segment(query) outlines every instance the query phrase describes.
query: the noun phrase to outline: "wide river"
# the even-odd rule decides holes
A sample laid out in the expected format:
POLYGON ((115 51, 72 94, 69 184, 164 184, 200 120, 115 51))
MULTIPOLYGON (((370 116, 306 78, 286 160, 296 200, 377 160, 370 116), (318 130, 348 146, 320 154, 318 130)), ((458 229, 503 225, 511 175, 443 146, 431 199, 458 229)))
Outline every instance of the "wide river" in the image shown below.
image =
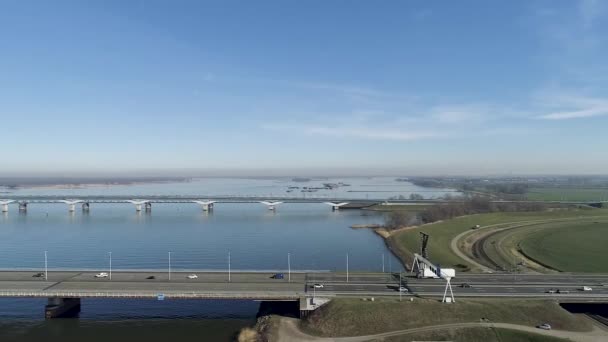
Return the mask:
MULTIPOLYGON (((168 267, 168 253, 171 252, 171 265, 174 270, 227 269, 229 252, 232 270, 286 270, 289 252, 292 270, 345 270, 347 253, 350 271, 380 271, 384 260, 385 270, 400 270, 400 264, 387 250, 383 241, 370 230, 349 228, 354 224, 383 222, 382 215, 373 212, 358 210, 331 211, 326 204, 281 204, 274 213, 261 204, 217 204, 211 213, 203 212, 197 204, 154 204, 151 213, 136 213, 132 204, 92 204, 89 212, 68 213, 66 205, 30 203, 26 214, 19 213, 14 205, 0 217, 0 269, 26 268, 40 270, 44 267, 44 252, 47 252, 49 269, 72 268, 106 271, 109 266, 109 252, 111 252, 113 269, 163 269, 168 267)), ((135 340, 167 340, 177 333, 203 337, 210 341, 230 341, 241 327, 254 322, 259 303, 249 301, 203 301, 83 300, 79 319, 43 320, 44 300, 22 299, 0 299, 0 341, 32 341, 53 336, 65 336, 64 340, 99 340, 130 336, 135 340)), ((183 195, 207 197, 214 195, 305 196, 323 197, 388 198, 419 193, 428 198, 442 196, 451 190, 421 188, 406 182, 398 182, 391 178, 365 178, 314 180, 307 182, 295 182, 289 179, 232 179, 206 178, 188 182, 58 188, 1 189, 0 197, 27 195, 58 195, 74 199, 81 195, 183 195), (319 187, 328 182, 350 184, 331 190, 319 190, 313 193, 302 192, 302 187, 319 187)))

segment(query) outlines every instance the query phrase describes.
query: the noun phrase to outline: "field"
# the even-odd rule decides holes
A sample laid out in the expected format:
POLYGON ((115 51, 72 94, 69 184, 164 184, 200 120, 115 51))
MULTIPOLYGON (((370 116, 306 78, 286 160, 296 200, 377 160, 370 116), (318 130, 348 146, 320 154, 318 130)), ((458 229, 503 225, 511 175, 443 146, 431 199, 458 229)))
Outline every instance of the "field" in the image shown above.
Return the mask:
POLYGON ((564 201, 608 201, 608 188, 530 188, 527 193, 527 198, 530 200, 564 201))
POLYGON ((608 273, 608 252, 606 248, 608 244, 608 222, 596 223, 590 222, 557 227, 550 230, 542 229, 531 232, 522 237, 520 246, 524 253, 534 259, 557 270, 571 272, 601 272, 608 273))
POLYGON ((575 331, 587 331, 591 329, 590 323, 578 316, 571 314, 552 301, 536 300, 502 299, 463 299, 454 304, 446 304, 433 300, 416 298, 413 302, 407 301, 400 302, 394 299, 382 299, 371 302, 358 299, 335 299, 328 304, 317 310, 302 322, 302 329, 308 333, 320 336, 350 336, 367 335, 419 327, 447 324, 480 322, 480 318, 486 318, 495 323, 510 323, 528 326, 535 326, 542 322, 550 322, 555 329, 575 331))
POLYGON ((466 216, 450 220, 399 231, 390 235, 387 242, 408 267, 411 263, 413 252, 419 252, 420 246, 420 237, 419 232, 423 231, 431 236, 428 247, 429 256, 432 261, 447 267, 453 267, 461 271, 476 268, 455 254, 450 247, 451 241, 459 234, 470 230, 473 226, 478 224, 484 227, 492 225, 507 225, 513 223, 538 220, 551 220, 599 217, 608 217, 608 210, 600 209, 572 209, 538 212, 496 213, 466 216))

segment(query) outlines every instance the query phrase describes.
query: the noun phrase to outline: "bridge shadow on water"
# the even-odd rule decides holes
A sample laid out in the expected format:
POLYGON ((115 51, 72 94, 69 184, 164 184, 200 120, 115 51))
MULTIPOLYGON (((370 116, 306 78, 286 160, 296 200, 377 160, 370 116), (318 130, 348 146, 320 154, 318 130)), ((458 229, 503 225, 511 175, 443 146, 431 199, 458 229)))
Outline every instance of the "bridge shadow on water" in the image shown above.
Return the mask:
POLYGON ((579 314, 583 314, 587 315, 596 320, 608 326, 608 303, 560 303, 561 307, 572 313, 579 314))

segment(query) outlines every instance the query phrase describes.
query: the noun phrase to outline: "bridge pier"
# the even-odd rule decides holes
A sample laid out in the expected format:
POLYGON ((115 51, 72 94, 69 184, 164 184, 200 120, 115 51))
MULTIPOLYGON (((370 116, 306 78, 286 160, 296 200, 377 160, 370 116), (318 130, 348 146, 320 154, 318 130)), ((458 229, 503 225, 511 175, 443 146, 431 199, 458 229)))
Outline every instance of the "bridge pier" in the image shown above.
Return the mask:
POLYGON ((4 213, 8 212, 9 208, 8 209, 8 204, 9 204, 15 201, 12 200, 0 200, 1 211, 4 213))
POLYGON ((52 298, 48 298, 48 302, 45 308, 45 317, 46 319, 77 316, 80 312, 81 308, 80 298, 64 298, 54 297, 52 298))
POLYGON ((212 211, 214 208, 214 203, 216 203, 216 201, 200 200, 196 200, 198 201, 193 201, 193 202, 198 204, 201 205, 202 210, 205 211, 212 211))
POLYGON ((90 208, 90 204, 89 202, 86 202, 82 203, 82 211, 85 212, 89 212, 90 208))
POLYGON ((260 203, 265 204, 268 208, 268 210, 272 211, 276 211, 276 206, 283 203, 283 202, 274 201, 276 202, 271 201, 260 201, 260 203))
POLYGON ((330 205, 332 209, 332 211, 336 211, 340 209, 340 207, 344 206, 345 205, 350 204, 347 202, 338 203, 328 202, 324 202, 324 204, 330 205))
POLYGON ((27 210, 28 202, 24 201, 20 201, 19 203, 18 201, 19 208, 18 206, 19 211, 25 213, 27 210))
POLYGON ((141 212, 142 210, 142 208, 144 208, 146 212, 152 211, 151 210, 151 202, 147 200, 128 200, 127 202, 134 204, 136 212, 141 212))

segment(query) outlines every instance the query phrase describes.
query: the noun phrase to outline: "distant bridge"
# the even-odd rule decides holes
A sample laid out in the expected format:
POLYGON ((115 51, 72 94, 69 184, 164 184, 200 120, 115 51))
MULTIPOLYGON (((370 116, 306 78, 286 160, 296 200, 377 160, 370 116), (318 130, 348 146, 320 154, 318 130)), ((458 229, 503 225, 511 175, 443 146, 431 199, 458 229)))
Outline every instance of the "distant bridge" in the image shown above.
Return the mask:
MULTIPOLYGON (((137 211, 146 210, 151 210, 152 204, 173 203, 192 203, 199 204, 204 211, 212 210, 215 203, 260 203, 266 205, 269 210, 275 210, 278 205, 284 203, 324 203, 329 205, 334 211, 346 206, 354 208, 361 208, 378 204, 394 205, 403 204, 410 204, 417 205, 460 202, 457 200, 433 199, 412 200, 402 199, 371 198, 339 197, 319 196, 315 197, 297 196, 283 196, 271 195, 267 196, 257 195, 199 195, 193 196, 187 195, 183 196, 175 195, 122 195, 78 196, 70 197, 55 195, 22 195, 0 200, 0 208, 2 212, 8 212, 9 204, 14 203, 18 205, 20 211, 26 211, 29 203, 67 203, 69 211, 74 211, 76 205, 80 204, 83 210, 88 211, 91 203, 132 203, 137 211)), ((566 201, 492 200, 491 203, 539 203, 573 205, 587 205, 599 207, 608 202, 588 201, 566 201)))

